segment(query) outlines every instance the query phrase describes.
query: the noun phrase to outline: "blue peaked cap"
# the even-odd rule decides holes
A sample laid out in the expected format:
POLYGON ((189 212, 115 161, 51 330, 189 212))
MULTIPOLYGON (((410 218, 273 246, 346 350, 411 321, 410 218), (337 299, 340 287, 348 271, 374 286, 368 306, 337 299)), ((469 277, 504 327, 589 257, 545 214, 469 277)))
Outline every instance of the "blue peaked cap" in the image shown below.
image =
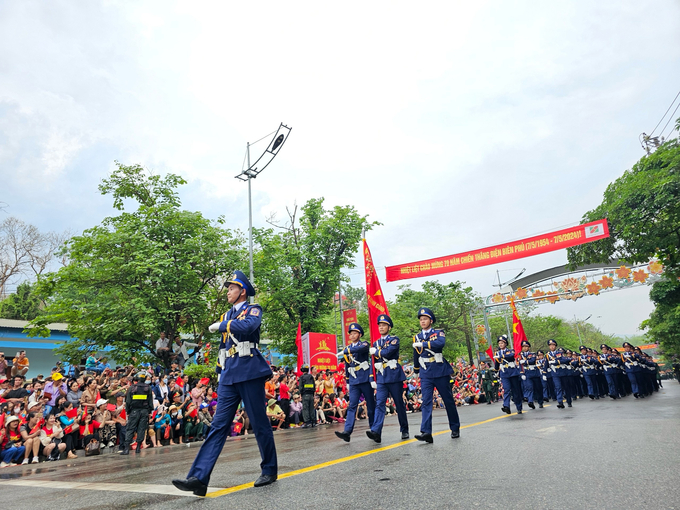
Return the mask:
POLYGON ((386 314, 382 314, 378 316, 377 321, 378 324, 382 323, 386 323, 387 324, 391 327, 393 327, 393 322, 389 316, 389 315, 386 314))
POLYGON ((348 328, 348 332, 357 331, 359 332, 362 337, 364 335, 364 331, 360 324, 356 323, 351 323, 348 328))
POLYGON ((226 287, 230 284, 235 284, 246 290, 246 296, 255 296, 255 290, 250 282, 243 272, 236 270, 232 275, 229 280, 226 281, 224 285, 226 287))
POLYGON ((422 316, 426 316, 430 318, 433 324, 437 321, 434 314, 429 308, 425 307, 420 307, 418 313, 418 319, 422 316))

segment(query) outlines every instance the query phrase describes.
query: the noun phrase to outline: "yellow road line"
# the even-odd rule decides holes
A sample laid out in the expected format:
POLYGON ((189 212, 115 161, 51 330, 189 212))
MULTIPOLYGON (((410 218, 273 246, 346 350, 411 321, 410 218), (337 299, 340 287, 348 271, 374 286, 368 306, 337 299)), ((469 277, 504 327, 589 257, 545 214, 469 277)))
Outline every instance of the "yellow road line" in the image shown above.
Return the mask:
MULTIPOLYGON (((410 444, 418 441, 414 438, 409 440, 400 442, 390 445, 365 451, 360 453, 295 470, 280 474, 277 478, 282 479, 314 471, 364 457, 410 444)), ((209 493, 204 497, 213 498, 241 491, 255 486, 253 482, 248 483, 214 491, 209 493)), ((504 414, 490 419, 462 426, 461 429, 465 429, 506 418, 513 415, 504 414)), ((450 429, 442 431, 433 434, 433 436, 450 433, 450 429)))

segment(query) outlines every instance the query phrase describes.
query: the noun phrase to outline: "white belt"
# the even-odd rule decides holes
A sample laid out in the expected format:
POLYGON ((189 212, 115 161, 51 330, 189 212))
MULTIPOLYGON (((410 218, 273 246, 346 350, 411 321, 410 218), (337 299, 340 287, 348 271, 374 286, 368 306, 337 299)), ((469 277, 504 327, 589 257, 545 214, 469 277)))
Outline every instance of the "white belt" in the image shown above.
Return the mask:
POLYGON ((506 368, 516 368, 516 363, 514 362, 508 362, 504 363, 501 363, 501 367, 505 369, 506 368))
POLYGON ((397 360, 393 359, 389 360, 387 360, 384 364, 380 362, 375 363, 375 367, 382 375, 384 372, 384 366, 386 366, 391 369, 396 369, 397 367, 397 360))
POLYGON ((348 371, 352 377, 356 378, 356 371, 359 370, 367 370, 369 369, 369 365, 368 361, 364 361, 364 362, 359 363, 359 365, 355 367, 350 367, 349 366, 348 371))
POLYGON ((442 363, 443 361, 443 354, 441 353, 433 353, 433 357, 428 357, 426 358, 422 356, 420 356, 419 361, 426 370, 426 363, 433 363, 431 362, 442 363))
POLYGON ((526 366, 525 369, 528 370, 534 370, 538 367, 534 366, 526 366))

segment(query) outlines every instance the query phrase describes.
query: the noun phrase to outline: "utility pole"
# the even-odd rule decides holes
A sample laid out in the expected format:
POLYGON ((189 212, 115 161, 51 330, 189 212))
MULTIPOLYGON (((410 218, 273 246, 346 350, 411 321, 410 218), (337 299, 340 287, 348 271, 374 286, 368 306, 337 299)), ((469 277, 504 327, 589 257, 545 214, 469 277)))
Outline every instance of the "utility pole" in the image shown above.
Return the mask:
POLYGON ((468 326, 467 314, 465 310, 463 310, 464 328, 469 358, 469 363, 472 367, 474 365, 473 360, 471 345, 470 336, 470 332, 468 326))

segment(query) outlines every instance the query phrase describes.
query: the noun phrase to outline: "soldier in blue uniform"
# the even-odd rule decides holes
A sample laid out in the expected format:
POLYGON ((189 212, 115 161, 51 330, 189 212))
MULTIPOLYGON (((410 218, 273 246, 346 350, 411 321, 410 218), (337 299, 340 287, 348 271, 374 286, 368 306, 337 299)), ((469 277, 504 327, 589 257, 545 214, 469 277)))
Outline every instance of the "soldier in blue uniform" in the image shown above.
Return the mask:
POLYGON ((543 390, 543 402, 549 402, 551 398, 555 399, 556 397, 554 387, 552 380, 552 371, 551 371, 546 357, 544 351, 540 350, 537 350, 537 362, 536 364, 540 371, 541 375, 543 390))
POLYGON ((566 396, 568 407, 572 407, 571 393, 566 391, 568 383, 567 379, 569 378, 568 368, 572 359, 564 357, 564 351, 562 348, 558 349, 555 340, 551 339, 548 342, 549 350, 546 356, 548 362, 549 368, 552 372, 552 378, 555 389, 557 400, 557 408, 564 409, 564 400, 566 396))
POLYGON ((628 342, 624 342, 623 346, 625 350, 622 354, 625 367, 625 371, 627 376, 630 381, 632 392, 635 398, 644 398, 644 395, 641 395, 639 386, 640 382, 638 379, 638 356, 633 352, 634 347, 628 342))
POLYGON ((599 399, 599 391, 597 388, 597 382, 596 378, 597 374, 597 365, 598 361, 591 356, 588 352, 588 347, 581 345, 579 348, 581 366, 586 384, 588 397, 592 400, 596 398, 599 399))
POLYGON ((175 479, 171 482, 180 490, 191 491, 198 496, 205 496, 212 470, 230 432, 234 416, 242 400, 251 423, 261 455, 261 474, 254 484, 255 488, 270 484, 277 480, 277 455, 271 426, 266 413, 265 381, 272 375, 271 369, 258 349, 262 316, 262 309, 259 305, 247 303, 247 296, 256 295, 253 287, 242 271, 236 271, 226 283, 228 300, 233 307, 221 316, 219 321, 210 326, 211 333, 218 331, 222 334, 218 354, 218 403, 209 432, 196 457, 186 480, 175 479))
POLYGON ((450 380, 453 369, 449 363, 443 356, 443 349, 445 345, 445 335, 443 331, 432 327, 436 320, 434 313, 429 308, 421 307, 418 314, 421 330, 413 339, 414 371, 420 375, 422 402, 421 409, 422 413, 421 434, 413 436, 418 440, 433 444, 432 427, 432 412, 434 388, 438 390, 446 409, 452 439, 460 437, 460 421, 453 396, 450 380))
POLYGON ((336 436, 349 443, 355 423, 357 408, 362 394, 366 402, 369 427, 373 427, 375 412, 375 403, 374 390, 376 386, 371 368, 370 346, 369 342, 360 340, 364 333, 363 328, 357 323, 351 323, 348 328, 350 344, 337 354, 344 357, 345 363, 346 378, 349 385, 349 403, 343 432, 335 431, 336 436))
POLYGON ((373 357, 377 387, 375 416, 371 429, 366 432, 367 436, 380 444, 388 394, 392 397, 397 412, 401 435, 401 440, 409 439, 409 430, 407 416, 403 396, 403 382, 406 378, 402 367, 399 363, 399 348, 400 342, 398 337, 390 335, 390 331, 393 326, 391 318, 385 314, 380 314, 377 320, 379 331, 382 337, 373 344, 369 351, 373 357))
POLYGON ((510 403, 511 396, 517 410, 517 414, 522 414, 522 408, 523 394, 521 384, 521 372, 516 363, 515 358, 515 351, 512 349, 507 349, 508 341, 506 334, 498 337, 497 341, 498 349, 494 357, 494 368, 501 371, 499 373, 504 393, 502 411, 511 414, 510 403))
POLYGON ((527 339, 521 342, 522 350, 518 360, 523 371, 523 382, 526 383, 526 393, 528 405, 531 409, 535 409, 535 401, 538 402, 539 408, 543 408, 543 395, 542 374, 538 365, 537 354, 529 350, 531 345, 527 339))

